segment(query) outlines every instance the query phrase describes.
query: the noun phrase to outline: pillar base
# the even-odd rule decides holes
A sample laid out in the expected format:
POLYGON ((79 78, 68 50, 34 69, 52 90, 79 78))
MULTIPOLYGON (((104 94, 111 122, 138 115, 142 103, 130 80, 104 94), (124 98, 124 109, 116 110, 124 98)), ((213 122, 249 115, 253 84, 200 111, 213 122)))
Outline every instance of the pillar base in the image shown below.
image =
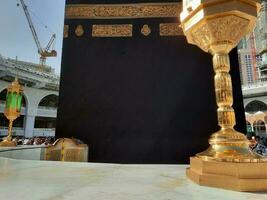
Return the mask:
POLYGON ((190 168, 187 169, 186 174, 188 178, 199 185, 204 186, 213 187, 231 190, 237 191, 250 192, 256 192, 267 191, 267 163, 262 162, 254 163, 241 163, 229 162, 207 161, 203 160, 197 157, 190 157, 190 168))
POLYGON ((1 142, 0 143, 0 147, 16 147, 17 145, 18 144, 14 141, 11 141, 5 140, 1 142))

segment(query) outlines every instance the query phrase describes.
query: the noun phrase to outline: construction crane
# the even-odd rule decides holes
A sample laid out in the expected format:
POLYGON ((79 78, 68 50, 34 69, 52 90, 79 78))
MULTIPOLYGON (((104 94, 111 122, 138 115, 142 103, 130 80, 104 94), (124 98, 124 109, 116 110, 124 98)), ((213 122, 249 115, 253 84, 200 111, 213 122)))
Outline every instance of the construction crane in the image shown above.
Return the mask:
POLYGON ((253 78, 254 80, 252 81, 256 81, 260 78, 259 77, 257 66, 257 56, 255 42, 255 36, 254 31, 253 31, 249 38, 251 50, 252 62, 253 74, 253 78))
MULTIPOLYGON (((30 16, 28 9, 24 1, 25 0, 20 0, 21 4, 28 22, 29 26, 33 36, 35 42, 38 49, 38 53, 40 56, 40 65, 43 66, 46 64, 46 58, 49 57, 56 57, 57 55, 57 53, 54 49, 50 50, 51 46, 54 44, 56 37, 55 33, 54 35, 53 33, 46 47, 44 48, 43 49, 39 40, 38 36, 30 16)), ((19 4, 16 5, 19 6, 19 4)))

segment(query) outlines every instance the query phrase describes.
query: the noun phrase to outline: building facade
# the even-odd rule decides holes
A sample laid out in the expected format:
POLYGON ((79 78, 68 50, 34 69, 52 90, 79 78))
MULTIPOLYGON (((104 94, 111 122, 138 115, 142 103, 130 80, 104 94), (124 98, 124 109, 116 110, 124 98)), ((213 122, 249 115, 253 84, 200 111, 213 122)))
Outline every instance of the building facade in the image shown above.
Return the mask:
POLYGON ((255 31, 256 44, 257 50, 257 54, 261 56, 262 60, 261 59, 260 72, 260 79, 263 81, 267 81, 267 0, 262 0, 261 9, 259 16, 258 22, 255 31))
POLYGON ((249 85, 243 86, 242 91, 243 91, 244 101, 245 110, 246 114, 247 126, 248 132, 253 132, 258 136, 262 137, 267 138, 267 131, 266 133, 267 127, 267 82, 258 82, 260 83, 256 83, 249 85))
POLYGON ((238 47, 239 60, 240 66, 240 73, 242 85, 242 89, 244 98, 244 103, 246 115, 247 125, 248 132, 254 132, 258 136, 262 137, 267 138, 266 126, 267 122, 267 0, 263 0, 261 6, 260 12, 256 27, 253 33, 243 38, 238 47))
POLYGON ((240 73, 242 85, 249 85, 259 81, 259 80, 261 76, 260 71, 260 67, 262 62, 262 58, 261 55, 257 54, 256 41, 255 33, 251 33, 253 34, 247 36, 242 39, 238 46, 238 52, 240 67, 240 73))
POLYGON ((6 89, 14 79, 17 76, 21 85, 24 87, 23 95, 21 116, 14 121, 13 135, 22 136, 27 138, 35 136, 54 136, 56 123, 59 80, 59 76, 56 75, 51 67, 17 60, 16 59, 6 58, 0 55, 0 137, 7 135, 8 122, 3 113, 4 113, 6 93, 6 89))
POLYGON ((263 0, 261 5, 261 9, 259 15, 256 27, 252 34, 245 37, 241 41, 238 46, 239 59, 240 65, 240 73, 241 77, 242 85, 249 85, 261 81, 267 81, 267 0, 263 0))

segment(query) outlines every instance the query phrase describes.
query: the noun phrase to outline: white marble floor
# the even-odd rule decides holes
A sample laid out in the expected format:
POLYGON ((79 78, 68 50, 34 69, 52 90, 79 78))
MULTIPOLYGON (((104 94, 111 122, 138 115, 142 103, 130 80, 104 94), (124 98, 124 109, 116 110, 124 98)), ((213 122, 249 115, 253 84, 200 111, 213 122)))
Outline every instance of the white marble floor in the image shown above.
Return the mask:
POLYGON ((47 200, 81 200, 85 199, 92 200, 195 200, 193 199, 202 200, 267 200, 267 193, 243 193, 197 186, 185 178, 185 170, 186 166, 178 165, 125 165, 103 164, 77 163, 69 163, 42 161, 13 160, 6 158, 0 158, 0 200, 47 200))

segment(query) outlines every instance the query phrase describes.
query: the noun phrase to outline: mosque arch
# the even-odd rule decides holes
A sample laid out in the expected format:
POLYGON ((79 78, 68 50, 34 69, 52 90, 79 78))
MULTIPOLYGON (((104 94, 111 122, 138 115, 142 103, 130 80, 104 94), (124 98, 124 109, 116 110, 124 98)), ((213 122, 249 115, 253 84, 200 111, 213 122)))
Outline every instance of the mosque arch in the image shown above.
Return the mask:
POLYGON ((256 121, 253 123, 253 128, 256 135, 259 135, 266 134, 266 125, 264 121, 260 120, 256 121))
POLYGON ((39 101, 38 107, 44 107, 57 108, 58 106, 58 95, 54 94, 49 94, 45 96, 39 101))
POLYGON ((248 113, 255 113, 261 111, 267 111, 267 104, 264 103, 264 102, 257 100, 253 100, 255 101, 252 101, 246 105, 245 110, 248 113))
MULTIPOLYGON (((39 129, 55 129, 56 125, 56 117, 46 116, 36 116, 35 119, 35 123, 34 128, 39 129)), ((43 108, 47 110, 53 109, 57 109, 58 105, 58 95, 54 94, 49 94, 45 96, 39 101, 38 108, 38 109, 42 109, 43 108)))
POLYGON ((56 125, 56 118, 54 117, 44 117, 39 116, 35 117, 35 123, 34 128, 43 129, 55 129, 56 125))
POLYGON ((250 122, 246 121, 247 131, 248 132, 253 132, 253 128, 250 122))

